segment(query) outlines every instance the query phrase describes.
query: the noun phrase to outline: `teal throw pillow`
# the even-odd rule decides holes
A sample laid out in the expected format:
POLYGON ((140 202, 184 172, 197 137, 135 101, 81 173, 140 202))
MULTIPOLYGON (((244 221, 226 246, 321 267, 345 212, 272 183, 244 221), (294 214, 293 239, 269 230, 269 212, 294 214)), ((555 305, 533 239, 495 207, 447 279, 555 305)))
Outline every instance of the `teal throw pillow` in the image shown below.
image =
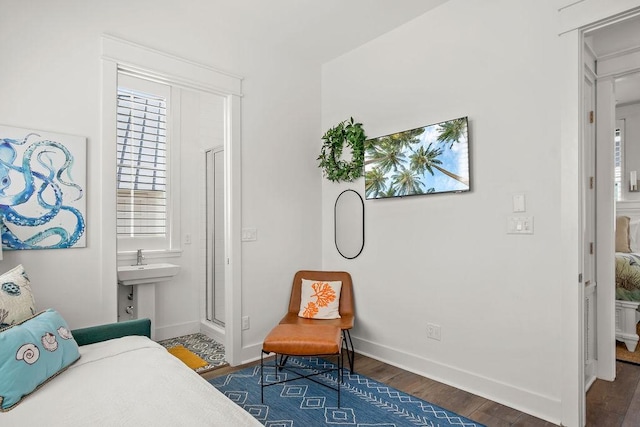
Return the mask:
POLYGON ((10 410, 24 398, 79 359, 80 355, 77 344, 71 333, 67 324, 60 314, 54 310, 48 309, 22 322, 0 331, 0 411, 4 412, 10 410))

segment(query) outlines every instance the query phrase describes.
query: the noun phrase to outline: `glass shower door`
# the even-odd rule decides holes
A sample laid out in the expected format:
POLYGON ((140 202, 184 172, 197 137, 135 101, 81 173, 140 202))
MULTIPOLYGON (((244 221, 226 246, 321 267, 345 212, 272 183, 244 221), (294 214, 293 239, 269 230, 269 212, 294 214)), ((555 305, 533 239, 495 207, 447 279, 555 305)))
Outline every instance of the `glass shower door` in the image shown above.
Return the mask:
POLYGON ((225 326, 225 270, 224 266, 225 252, 224 227, 224 152, 222 146, 214 149, 206 151, 206 205, 207 227, 206 258, 207 262, 206 287, 206 319, 221 326, 225 326))

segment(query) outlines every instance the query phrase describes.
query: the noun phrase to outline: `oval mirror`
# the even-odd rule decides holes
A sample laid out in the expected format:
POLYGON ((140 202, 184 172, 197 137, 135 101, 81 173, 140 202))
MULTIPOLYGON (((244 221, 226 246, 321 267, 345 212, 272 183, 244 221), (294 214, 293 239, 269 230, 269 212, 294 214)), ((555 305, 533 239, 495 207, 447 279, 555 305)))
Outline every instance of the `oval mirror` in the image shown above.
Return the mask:
POLYGON ((364 231, 364 202, 360 194, 354 190, 349 189, 344 191, 337 197, 334 208, 334 239, 337 251, 346 259, 353 259, 360 255, 364 247, 365 238, 364 231))

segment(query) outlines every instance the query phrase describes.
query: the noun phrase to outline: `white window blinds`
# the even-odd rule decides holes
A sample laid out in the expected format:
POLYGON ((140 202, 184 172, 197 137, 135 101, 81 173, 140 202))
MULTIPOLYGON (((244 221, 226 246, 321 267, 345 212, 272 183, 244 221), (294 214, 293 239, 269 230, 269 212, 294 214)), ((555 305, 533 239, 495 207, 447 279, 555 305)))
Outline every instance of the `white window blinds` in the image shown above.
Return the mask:
POLYGON ((167 100, 163 97, 126 88, 119 87, 117 95, 117 231, 118 237, 166 237, 167 233, 167 131, 166 127, 167 100))
POLYGON ((623 151, 623 147, 622 132, 621 127, 615 129, 614 138, 614 195, 616 201, 622 201, 622 173, 623 151))

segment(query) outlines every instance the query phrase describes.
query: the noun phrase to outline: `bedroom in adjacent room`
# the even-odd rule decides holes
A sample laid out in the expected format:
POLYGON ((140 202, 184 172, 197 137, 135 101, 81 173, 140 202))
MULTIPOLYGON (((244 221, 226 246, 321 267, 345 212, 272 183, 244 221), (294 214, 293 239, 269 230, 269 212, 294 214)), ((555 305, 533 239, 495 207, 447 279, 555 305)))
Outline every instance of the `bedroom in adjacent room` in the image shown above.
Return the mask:
POLYGON ((585 382, 590 392, 587 396, 587 407, 595 408, 601 394, 597 378, 616 382, 617 388, 621 378, 629 378, 629 373, 640 368, 640 353, 638 346, 638 322, 640 318, 640 234, 640 195, 637 178, 640 167, 640 69, 638 65, 640 42, 640 16, 631 16, 618 22, 592 30, 586 36, 586 56, 593 60, 596 101, 593 121, 596 127, 596 150, 597 232, 594 252, 597 257, 597 289, 590 294, 585 291, 585 351, 587 362, 585 369, 585 382), (612 350, 608 334, 615 328, 615 339, 612 350), (629 362, 621 365, 617 362, 629 362))

